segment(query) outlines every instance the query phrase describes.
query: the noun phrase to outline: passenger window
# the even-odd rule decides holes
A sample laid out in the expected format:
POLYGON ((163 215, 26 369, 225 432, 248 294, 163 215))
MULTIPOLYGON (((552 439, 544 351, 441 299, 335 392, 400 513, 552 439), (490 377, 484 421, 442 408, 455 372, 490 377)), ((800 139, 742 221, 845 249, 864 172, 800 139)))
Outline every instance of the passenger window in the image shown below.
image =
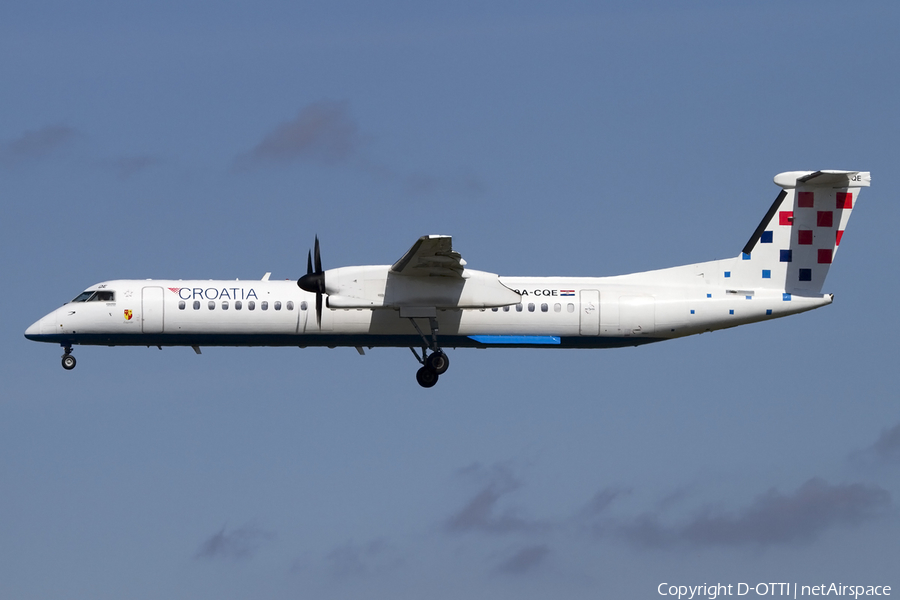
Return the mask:
POLYGON ((178 307, 180 310, 184 310, 186 306, 185 302, 183 300, 178 302, 178 307))
POLYGON ((234 306, 235 310, 241 310, 242 308, 242 301, 238 300, 237 299, 234 306))
POLYGON ((547 303, 542 303, 541 306, 541 312, 548 312, 548 308, 549 308, 547 303))
POLYGON ((275 301, 274 304, 274 308, 276 311, 280 311, 282 307, 282 305, 281 301, 275 301))
POLYGON ((287 310, 292 311, 294 310, 294 305, 293 301, 288 301, 286 304, 286 306, 287 310))
POLYGON ((557 313, 561 312, 561 304, 559 303, 555 303, 554 306, 554 312, 558 312, 557 313))
POLYGON ((268 308, 268 302, 266 301, 262 301, 260 305, 261 310, 266 311, 268 308))
POLYGON ((574 312, 575 308, 573 303, 568 303, 567 306, 567 312, 572 313, 574 312))
POLYGON ((222 310, 228 310, 229 306, 229 302, 227 301, 223 301, 222 304, 222 310))
POLYGON ((522 312, 523 308, 523 304, 522 303, 518 303, 516 306, 516 311, 518 312, 522 312))
POLYGON ((529 303, 528 306, 528 311, 530 312, 534 312, 535 308, 535 304, 533 303, 529 303))
POLYGON ((493 307, 495 308, 492 308, 493 313, 494 312, 498 312, 499 308, 497 307, 493 307))
POLYGON ((504 312, 509 312, 510 308, 510 306, 506 305, 508 306, 504 306, 503 309, 504 312))
POLYGON ((300 309, 304 311, 305 311, 308 309, 308 305, 306 301, 302 301, 300 305, 300 309))
POLYGON ((253 311, 255 308, 255 302, 253 301, 248 301, 248 310, 253 311))
POLYGON ((200 301, 196 300, 193 303, 193 309, 195 310, 199 310, 200 308, 200 301))
POLYGON ((213 301, 209 301, 208 304, 208 309, 210 310, 214 310, 215 308, 215 302, 213 301))

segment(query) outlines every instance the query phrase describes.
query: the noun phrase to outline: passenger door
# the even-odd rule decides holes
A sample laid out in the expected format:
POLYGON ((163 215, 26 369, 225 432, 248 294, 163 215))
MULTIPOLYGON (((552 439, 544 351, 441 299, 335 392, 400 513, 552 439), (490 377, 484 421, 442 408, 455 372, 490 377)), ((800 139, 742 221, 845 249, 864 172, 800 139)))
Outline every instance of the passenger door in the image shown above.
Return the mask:
POLYGON ((144 287, 142 291, 142 333, 162 333, 164 325, 164 316, 163 287, 144 287))
POLYGON ((594 336, 599 335, 600 331, 600 295, 598 290, 580 290, 580 334, 594 336))

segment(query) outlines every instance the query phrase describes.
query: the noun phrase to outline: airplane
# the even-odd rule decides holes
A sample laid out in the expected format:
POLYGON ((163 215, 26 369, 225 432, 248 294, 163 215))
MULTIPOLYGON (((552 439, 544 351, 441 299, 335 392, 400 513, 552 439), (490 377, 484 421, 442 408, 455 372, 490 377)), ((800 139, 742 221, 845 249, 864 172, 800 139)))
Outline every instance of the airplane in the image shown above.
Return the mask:
POLYGON ((307 273, 297 281, 269 281, 270 272, 260 280, 112 280, 92 285, 70 302, 41 318, 25 330, 26 339, 62 345, 62 367, 68 371, 76 366, 73 345, 142 346, 186 346, 201 354, 201 346, 236 346, 355 347, 360 354, 374 347, 409 347, 420 365, 415 378, 422 387, 431 388, 450 366, 444 348, 610 348, 642 345, 787 316, 831 304, 834 295, 820 292, 862 188, 871 186, 869 172, 825 170, 784 172, 773 178, 781 190, 738 257, 644 272, 606 277, 508 277, 469 268, 446 234, 422 236, 394 265, 354 266, 323 270, 318 235, 307 259, 307 273))

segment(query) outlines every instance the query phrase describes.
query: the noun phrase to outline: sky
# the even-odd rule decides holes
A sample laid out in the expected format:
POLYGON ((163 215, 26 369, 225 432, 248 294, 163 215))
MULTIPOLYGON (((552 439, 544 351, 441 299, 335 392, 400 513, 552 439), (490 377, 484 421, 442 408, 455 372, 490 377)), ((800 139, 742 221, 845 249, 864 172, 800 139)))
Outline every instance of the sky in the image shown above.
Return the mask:
POLYGON ((658 586, 776 582, 900 587, 900 406, 896 380, 898 330, 895 185, 900 127, 900 6, 889 0, 857 3, 569 2, 164 2, 12 2, 0 6, 0 263, 5 287, 0 309, 0 597, 20 599, 443 599, 659 597, 658 586), (425 391, 414 382, 417 364, 407 349, 223 348, 76 348, 77 369, 63 371, 58 347, 25 340, 26 327, 94 283, 116 278, 297 279, 317 234, 325 267, 394 263, 421 234, 448 234, 471 268, 513 276, 604 276, 737 256, 780 189, 771 180, 779 171, 845 169, 872 172, 824 288, 836 301, 811 313, 638 348, 611 350, 456 350, 437 387, 425 391))

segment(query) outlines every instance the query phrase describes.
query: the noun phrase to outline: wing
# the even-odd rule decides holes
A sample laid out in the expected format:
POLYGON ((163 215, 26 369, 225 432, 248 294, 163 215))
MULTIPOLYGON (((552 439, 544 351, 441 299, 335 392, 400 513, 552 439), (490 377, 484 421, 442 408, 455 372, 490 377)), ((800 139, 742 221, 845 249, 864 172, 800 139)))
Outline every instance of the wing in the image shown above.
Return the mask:
POLYGON ((391 272, 398 274, 417 277, 430 277, 435 276, 461 278, 466 262, 462 259, 460 254, 452 250, 452 237, 440 235, 421 236, 414 244, 391 268, 391 272))

